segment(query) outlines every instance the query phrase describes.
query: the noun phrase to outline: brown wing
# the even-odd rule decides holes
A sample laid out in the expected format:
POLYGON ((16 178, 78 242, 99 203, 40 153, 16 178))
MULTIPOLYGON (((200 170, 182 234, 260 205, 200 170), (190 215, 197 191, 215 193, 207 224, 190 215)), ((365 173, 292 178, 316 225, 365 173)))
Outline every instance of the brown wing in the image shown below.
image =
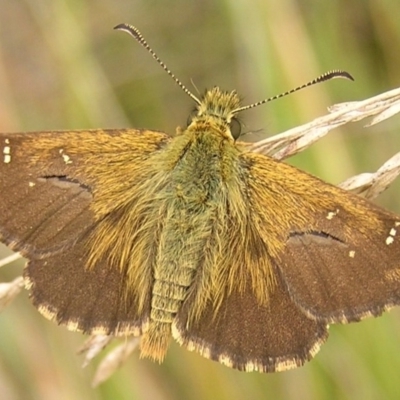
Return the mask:
MULTIPOLYGON (((379 218, 383 225, 383 230, 370 230, 366 236, 356 227, 348 227, 346 221, 352 217, 338 205, 339 212, 330 220, 326 220, 326 216, 320 215, 322 224, 317 224, 314 231, 292 231, 284 249, 277 261, 293 301, 311 317, 331 323, 336 322, 344 323, 359 320, 365 317, 379 315, 388 308, 400 304, 400 239, 398 235, 399 218, 367 203, 366 212, 379 218), (347 237, 341 236, 340 229, 348 229, 347 237)), ((357 201, 360 209, 365 208, 364 201, 357 201)))
POLYGON ((268 305, 261 306, 257 300, 253 290, 249 287, 242 293, 235 291, 223 299, 216 315, 214 306, 209 303, 197 321, 189 324, 188 318, 193 302, 193 296, 187 299, 178 313, 172 329, 174 338, 182 345, 193 351, 197 351, 205 357, 218 361, 227 366, 241 370, 265 372, 279 371, 294 368, 302 365, 316 354, 328 335, 325 324, 309 319, 292 301, 279 281, 270 295, 268 305))
POLYGON ((30 297, 33 303, 45 317, 65 326, 70 330, 109 335, 123 335, 127 334, 140 335, 143 327, 148 321, 150 309, 150 296, 148 295, 143 308, 139 314, 136 293, 130 290, 126 290, 126 272, 121 270, 116 266, 110 265, 108 260, 100 260, 94 267, 89 269, 85 268, 86 260, 85 248, 87 244, 84 240, 70 249, 42 259, 29 261, 24 271, 25 283, 30 292, 30 297))
POLYGON ((389 307, 400 303, 400 217, 382 209, 360 197, 328 184, 295 168, 260 155, 246 155, 252 162, 250 170, 249 195, 253 221, 269 252, 280 272, 292 299, 308 316, 327 323, 355 321, 370 315, 377 315, 389 307))
POLYGON ((148 317, 149 303, 146 287, 139 293, 131 287, 127 289, 126 270, 116 261, 94 248, 89 236, 97 229, 99 224, 119 218, 122 205, 126 205, 127 200, 123 195, 129 196, 132 182, 145 180, 146 175, 145 161, 169 140, 168 136, 160 132, 129 130, 94 130, 90 131, 41 132, 22 134, 0 134, 0 195, 0 240, 19 251, 30 260, 24 272, 26 283, 30 289, 33 302, 45 316, 69 327, 87 332, 122 334, 127 333, 139 334, 148 317), (88 253, 95 249, 97 258, 88 253), (138 297, 140 297, 140 313, 138 309, 138 297), (89 265, 88 258, 96 260, 89 265))
POLYGON ((95 221, 115 207, 117 202, 111 197, 128 190, 132 182, 140 172, 140 163, 167 141, 169 136, 159 132, 130 130, 93 130, 85 131, 44 132, 0 134, 0 223, 0 240, 29 258, 40 258, 74 245, 80 234, 86 232, 95 221))

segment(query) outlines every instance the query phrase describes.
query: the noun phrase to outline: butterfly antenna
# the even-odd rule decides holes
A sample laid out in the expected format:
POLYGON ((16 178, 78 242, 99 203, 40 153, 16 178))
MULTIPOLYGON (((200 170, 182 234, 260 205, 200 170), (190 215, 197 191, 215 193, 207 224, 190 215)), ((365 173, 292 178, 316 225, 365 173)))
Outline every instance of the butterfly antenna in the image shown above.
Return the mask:
POLYGON ((313 80, 300 86, 285 92, 252 104, 235 109, 232 113, 236 114, 236 113, 253 108, 271 101, 281 98, 298 91, 316 84, 333 79, 338 78, 343 78, 348 79, 354 81, 354 79, 348 72, 340 70, 333 70, 323 74, 319 76, 313 80))
POLYGON ((200 100, 191 92, 187 89, 185 85, 175 76, 161 59, 157 55, 152 49, 141 34, 139 30, 135 27, 131 25, 123 23, 125 24, 120 24, 114 27, 114 29, 126 32, 135 38, 152 56, 158 63, 167 73, 183 91, 193 99, 197 104, 201 104, 200 100))

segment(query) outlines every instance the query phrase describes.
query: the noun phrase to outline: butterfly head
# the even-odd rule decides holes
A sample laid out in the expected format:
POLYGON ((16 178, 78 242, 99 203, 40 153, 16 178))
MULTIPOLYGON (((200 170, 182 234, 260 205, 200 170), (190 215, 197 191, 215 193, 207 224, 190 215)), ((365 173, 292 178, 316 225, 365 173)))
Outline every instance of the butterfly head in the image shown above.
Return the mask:
POLYGON ((236 117, 237 111, 240 106, 240 100, 236 91, 227 92, 223 91, 218 87, 214 87, 213 89, 206 91, 205 95, 199 100, 198 99, 196 109, 189 119, 188 124, 188 129, 192 130, 203 129, 208 126, 216 129, 224 135, 233 140, 237 140, 240 135, 241 129, 241 125, 236 117))

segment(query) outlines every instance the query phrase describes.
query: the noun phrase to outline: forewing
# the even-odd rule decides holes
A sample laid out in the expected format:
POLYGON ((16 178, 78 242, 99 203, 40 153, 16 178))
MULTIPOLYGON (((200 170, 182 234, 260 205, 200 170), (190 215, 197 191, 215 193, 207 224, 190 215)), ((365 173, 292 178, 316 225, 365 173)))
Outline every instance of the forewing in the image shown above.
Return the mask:
POLYGON ((280 272, 292 299, 309 317, 329 323, 355 321, 370 315, 377 315, 389 307, 400 303, 400 243, 399 236, 400 218, 358 196, 326 183, 298 169, 263 156, 250 154, 245 156, 250 165, 250 177, 248 181, 250 206, 252 212, 253 224, 257 229, 280 272))
POLYGON ((93 206, 114 191, 128 189, 143 160, 164 144, 168 139, 167 135, 158 132, 131 130, 92 130, 85 131, 41 132, 10 134, 0 134, 0 233, 0 240, 29 258, 41 258, 72 246, 102 215, 98 210, 105 214, 116 206, 115 201, 110 201, 109 209, 100 205, 97 209, 93 206))
POLYGON ((338 204, 336 210, 340 210, 330 219, 326 219, 326 215, 320 215, 321 223, 317 224, 314 231, 291 231, 284 250, 277 261, 293 301, 297 304, 309 315, 315 318, 329 322, 339 322, 344 323, 359 320, 366 317, 379 315, 385 310, 400 303, 400 242, 397 231, 400 224, 400 219, 389 213, 358 198, 356 198, 359 209, 378 218, 382 222, 383 230, 369 230, 366 235, 356 226, 349 228, 346 223, 352 217, 338 204), (340 230, 348 228, 346 238, 341 235, 340 230))
MULTIPOLYGON (((76 238, 93 223, 94 217, 90 209, 90 205, 93 197, 90 187, 74 179, 76 167, 83 162, 82 158, 74 159, 74 165, 70 159, 66 163, 60 154, 55 154, 61 150, 57 145, 51 154, 44 154, 39 150, 35 155, 26 149, 36 140, 38 145, 43 136, 41 133, 0 135, 0 139, 3 158, 0 163, 0 240, 15 250, 21 251, 25 256, 37 258, 72 245, 76 238)), ((67 146, 66 137, 63 146, 67 146)))

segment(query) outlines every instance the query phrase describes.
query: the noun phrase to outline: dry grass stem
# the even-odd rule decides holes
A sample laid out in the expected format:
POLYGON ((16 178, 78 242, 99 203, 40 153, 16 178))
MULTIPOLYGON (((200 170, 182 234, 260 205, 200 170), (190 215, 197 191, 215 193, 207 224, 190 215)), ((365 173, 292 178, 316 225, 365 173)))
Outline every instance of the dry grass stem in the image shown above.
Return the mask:
POLYGON ((17 277, 17 278, 10 282, 4 283, 0 283, 0 311, 1 311, 21 292, 24 287, 23 277, 17 277))
POLYGON ((287 131, 256 143, 252 146, 252 150, 263 154, 270 155, 279 160, 292 156, 302 151, 334 129, 345 124, 361 120, 368 117, 375 116, 366 127, 376 124, 400 112, 400 87, 365 100, 356 102, 340 103, 329 108, 330 113, 314 120, 309 123, 293 128, 287 131))
POLYGON ((78 351, 79 355, 85 353, 85 358, 81 368, 85 368, 90 362, 94 358, 112 341, 113 337, 104 335, 91 335, 84 343, 78 351))
POLYGON ((125 341, 107 354, 102 361, 98 367, 92 382, 93 388, 99 385, 109 378, 130 356, 134 350, 138 347, 139 342, 139 338, 134 338, 129 340, 125 341))

